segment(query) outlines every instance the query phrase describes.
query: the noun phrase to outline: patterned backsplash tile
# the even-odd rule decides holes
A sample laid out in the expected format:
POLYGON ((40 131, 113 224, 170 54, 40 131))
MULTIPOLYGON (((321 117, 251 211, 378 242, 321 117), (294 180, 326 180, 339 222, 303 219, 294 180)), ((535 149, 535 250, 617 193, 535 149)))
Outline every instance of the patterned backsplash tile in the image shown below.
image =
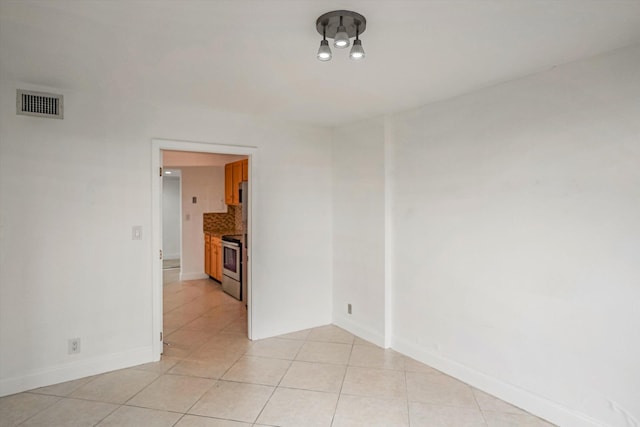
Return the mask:
POLYGON ((203 213, 203 232, 224 232, 233 230, 238 231, 242 231, 242 206, 236 206, 228 205, 228 213, 203 213))

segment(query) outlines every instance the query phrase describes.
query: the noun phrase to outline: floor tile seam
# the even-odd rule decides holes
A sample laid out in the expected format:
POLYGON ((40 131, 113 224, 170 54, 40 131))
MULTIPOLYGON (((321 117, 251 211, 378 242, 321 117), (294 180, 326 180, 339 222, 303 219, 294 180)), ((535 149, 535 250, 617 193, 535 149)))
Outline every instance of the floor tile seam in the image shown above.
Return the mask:
POLYGON ((183 418, 187 416, 202 418, 214 420, 228 421, 237 422, 253 425, 255 423, 251 422, 247 423, 246 421, 242 421, 237 419, 228 418, 224 418, 211 416, 198 414, 188 413, 183 413, 183 418))
POLYGON ((294 358, 272 356, 258 355, 246 353, 241 356, 243 357, 251 357, 264 359, 275 360, 291 361, 291 362, 295 360, 295 356, 294 358))
POLYGON ((483 420, 485 426, 489 425, 488 424, 488 422, 486 418, 483 410, 479 403, 475 392, 474 391, 474 390, 471 386, 471 394, 473 395, 474 401, 476 404, 477 408, 480 413, 483 420))
POLYGON ((230 380, 222 378, 228 373, 228 371, 241 359, 238 359, 234 365, 227 370, 224 375, 220 379, 221 381, 238 382, 236 383, 250 384, 268 386, 274 387, 278 387, 287 373, 291 366, 293 361, 289 361, 288 360, 289 364, 277 384, 273 385, 274 384, 265 384, 253 382, 234 380, 230 380))
MULTIPOLYGON (((453 404, 443 403, 429 402, 422 400, 417 400, 408 398, 409 405, 410 404, 415 403, 429 405, 446 407, 450 408, 463 409, 476 409, 480 412, 484 412, 482 410, 472 406, 457 405, 453 404)), ((487 412, 491 412, 502 413, 502 412, 491 411, 487 411, 487 412)))
POLYGON ((185 303, 184 301, 182 304, 181 304, 168 311, 165 313, 163 311, 163 315, 166 314, 168 314, 174 311, 184 307, 186 305, 190 302, 194 301, 197 297, 185 303))
MULTIPOLYGON (((52 394, 50 393, 38 392, 36 388, 32 390, 28 390, 21 393, 13 394, 16 396, 20 394, 30 394, 40 396, 56 397, 60 398, 64 398, 70 396, 68 395, 52 394)), ((13 396, 11 395, 7 395, 9 396, 5 396, 2 398, 13 396)))
POLYGON ((201 401, 204 396, 212 390, 221 381, 223 380, 220 379, 216 379, 218 380, 214 380, 212 385, 200 394, 189 407, 185 410, 184 414, 187 415, 185 414, 193 415, 189 413, 197 403, 201 401))
POLYGON ((120 405, 128 405, 130 401, 152 385, 153 384, 160 380, 163 376, 167 375, 167 373, 164 373, 159 375, 152 381, 124 402, 120 405))
POLYGON ((93 399, 84 397, 74 396, 68 395, 70 396, 62 397, 61 400, 66 399, 82 401, 87 402, 101 403, 113 405, 120 405, 118 406, 124 405, 125 402, 116 402, 107 400, 93 399))
POLYGON ((175 410, 165 409, 160 409, 155 407, 151 407, 126 403, 119 406, 123 407, 143 409, 144 409, 161 412, 166 412, 174 414, 186 414, 186 412, 179 411, 175 410))
POLYGON ((239 358, 244 356, 244 354, 236 353, 232 352, 226 353, 220 353, 213 357, 211 356, 194 356, 195 352, 188 356, 181 360, 181 361, 206 363, 207 364, 213 363, 211 364, 219 363, 220 361, 229 360, 233 359, 234 363, 239 358))
POLYGON ((270 394, 266 401, 263 405, 262 407, 255 418, 251 423, 252 425, 258 422, 258 420, 271 400, 276 391, 278 387, 277 386, 273 386, 272 385, 273 389, 270 394))
POLYGON ((337 408, 339 404, 342 394, 343 396, 342 392, 347 375, 347 371, 349 366, 348 363, 351 358, 351 356, 353 352, 353 348, 354 344, 352 343, 348 358, 347 359, 347 364, 345 369, 345 373, 342 380, 340 388, 338 394, 338 398, 336 402, 336 406, 334 409, 334 413, 331 422, 330 427, 333 427, 333 425, 335 421, 335 416, 337 412, 337 408))
POLYGON ((375 395, 370 395, 356 394, 344 392, 340 393, 340 397, 344 396, 347 397, 362 398, 371 399, 389 402, 393 402, 400 403, 404 402, 407 398, 399 397, 387 397, 375 395))
POLYGON ((209 377, 197 375, 180 374, 176 373, 167 372, 165 375, 174 376, 179 376, 192 378, 197 379, 214 380, 218 380, 222 378, 217 377, 209 377))
POLYGON ((354 346, 353 341, 351 342, 336 341, 330 340, 307 339, 306 339, 305 342, 327 343, 336 344, 341 344, 354 346))
MULTIPOLYGON (((163 340, 163 342, 167 343, 168 345, 173 347, 183 349, 181 350, 189 351, 190 348, 191 350, 191 354, 196 351, 200 350, 206 343, 201 343, 199 346, 191 348, 192 347, 183 347, 179 344, 172 344, 168 342, 163 340)), ((182 327, 175 331, 173 332, 177 332, 183 329, 182 328, 182 327)), ((170 339, 170 335, 166 338, 170 339)), ((188 331, 190 330, 186 330, 184 331, 188 331)))
POLYGON ((484 417, 485 413, 498 414, 508 415, 523 416, 534 418, 537 420, 540 420, 544 422, 552 425, 556 425, 552 423, 552 422, 538 416, 522 410, 525 413, 517 413, 500 411, 492 410, 482 410, 481 408, 480 412, 482 412, 484 417))
POLYGON ((279 389, 284 389, 300 391, 306 391, 326 394, 329 395, 334 395, 336 398, 330 425, 332 425, 335 414, 340 396, 340 393, 329 392, 323 391, 306 389, 296 388, 281 386, 282 381, 286 375, 293 364, 293 360, 292 360, 287 370, 280 380, 278 384, 275 388, 268 400, 260 412, 254 423, 255 424, 275 393, 279 389))
POLYGON ((175 427, 176 425, 180 423, 180 421, 187 415, 184 413, 182 413, 181 417, 180 417, 173 423, 171 427, 175 427))
POLYGON ((295 387, 282 385, 278 385, 277 388, 282 389, 294 390, 301 391, 307 391, 316 393, 320 393, 330 395, 336 395, 339 399, 340 393, 338 392, 334 392, 323 390, 316 390, 312 389, 295 387))
POLYGON ((16 426, 22 425, 23 424, 29 420, 50 408, 62 400, 66 398, 65 397, 55 396, 50 396, 53 397, 57 397, 58 399, 53 402, 35 413, 30 416, 19 422, 16 426))
MULTIPOLYGON (((353 365, 349 362, 348 366, 354 368, 369 369, 383 371, 398 372, 406 373, 407 372, 401 369, 396 369, 383 367, 375 366, 357 365, 353 365)), ((405 377, 406 379, 406 374, 405 377)))
POLYGON ((119 405, 119 406, 115 408, 93 425, 96 426, 97 426, 114 413, 122 407, 124 405, 119 405))
POLYGON ((219 381, 226 381, 228 380, 223 380, 223 378, 238 362, 240 360, 246 355, 246 352, 245 352, 236 359, 224 372, 224 373, 220 376, 219 381))
POLYGON ((327 361, 308 360, 304 359, 294 359, 293 361, 303 362, 310 363, 319 363, 337 366, 340 366, 349 367, 348 363, 331 362, 327 361))
POLYGON ((110 402, 79 398, 75 397, 62 397, 55 402, 35 414, 20 422, 17 426, 22 425, 31 419, 64 400, 74 400, 93 403, 99 403, 111 405, 116 406, 116 407, 112 409, 109 413, 99 420, 97 423, 93 424, 94 426, 98 424, 111 414, 122 406, 121 404, 110 402))
POLYGON ((365 394, 350 392, 341 391, 341 395, 356 397, 363 397, 379 399, 391 401, 408 401, 407 396, 399 397, 390 397, 382 395, 376 394, 365 394))
POLYGON ((446 374, 439 372, 426 372, 411 370, 407 370, 405 367, 405 372, 410 373, 415 373, 427 375, 437 376, 441 376, 445 375, 446 377, 446 374))
POLYGON ((408 426, 411 427, 411 415, 409 397, 408 383, 407 378, 407 373, 405 369, 404 371, 405 386, 406 406, 407 410, 408 426))

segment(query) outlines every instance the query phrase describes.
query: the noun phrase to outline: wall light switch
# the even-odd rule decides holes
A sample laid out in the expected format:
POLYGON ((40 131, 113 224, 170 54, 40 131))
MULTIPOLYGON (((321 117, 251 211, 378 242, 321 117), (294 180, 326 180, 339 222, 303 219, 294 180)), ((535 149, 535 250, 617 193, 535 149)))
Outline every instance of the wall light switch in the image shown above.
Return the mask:
POLYGON ((197 203, 197 198, 198 197, 194 196, 192 198, 192 203, 195 204, 197 203))
POLYGON ((132 229, 132 240, 142 240, 142 226, 133 226, 132 229))

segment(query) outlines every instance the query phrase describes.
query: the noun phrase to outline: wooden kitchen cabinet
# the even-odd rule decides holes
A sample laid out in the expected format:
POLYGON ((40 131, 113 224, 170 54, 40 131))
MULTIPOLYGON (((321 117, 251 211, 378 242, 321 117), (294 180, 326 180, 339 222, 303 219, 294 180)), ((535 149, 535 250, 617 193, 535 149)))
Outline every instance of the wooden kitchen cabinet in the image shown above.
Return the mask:
POLYGON ((242 166, 242 161, 238 162, 234 162, 233 165, 233 201, 235 205, 240 204, 239 191, 239 185, 242 181, 242 173, 243 175, 242 166))
POLYGON ((211 244, 210 235, 207 233, 205 233, 205 248, 204 252, 205 270, 205 274, 209 275, 210 276, 212 275, 211 264, 211 244))
POLYGON ((225 203, 228 205, 240 205, 238 185, 242 182, 248 180, 248 160, 246 159, 224 165, 225 167, 225 203))
POLYGON ((233 187, 234 184, 233 179, 233 165, 234 164, 230 163, 225 165, 225 203, 228 205, 234 205, 233 196, 233 192, 234 194, 233 187))
POLYGON ((211 267, 212 273, 211 275, 215 280, 220 281, 222 280, 222 247, 220 238, 211 238, 211 247, 212 251, 211 262, 212 266, 211 267))
POLYGON ((205 233, 205 273, 209 276, 218 281, 222 281, 222 251, 221 238, 212 236, 208 233, 205 233))
POLYGON ((248 181, 248 175, 249 171, 248 170, 249 168, 248 163, 248 159, 244 159, 243 161, 242 159, 242 181, 248 181))

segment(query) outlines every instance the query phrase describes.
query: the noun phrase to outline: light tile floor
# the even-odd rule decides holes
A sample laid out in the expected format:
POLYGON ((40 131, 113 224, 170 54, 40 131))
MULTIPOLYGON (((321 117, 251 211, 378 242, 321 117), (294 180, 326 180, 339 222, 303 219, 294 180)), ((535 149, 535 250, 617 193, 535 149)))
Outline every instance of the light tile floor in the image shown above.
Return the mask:
POLYGON ((37 389, 0 399, 0 426, 176 426, 181 427, 308 426, 412 426, 499 427, 512 426, 547 427, 551 424, 392 350, 381 349, 337 327, 330 325, 253 342, 246 339, 246 310, 243 304, 223 293, 219 285, 210 280, 166 283, 164 287, 165 352, 161 361, 37 389))

